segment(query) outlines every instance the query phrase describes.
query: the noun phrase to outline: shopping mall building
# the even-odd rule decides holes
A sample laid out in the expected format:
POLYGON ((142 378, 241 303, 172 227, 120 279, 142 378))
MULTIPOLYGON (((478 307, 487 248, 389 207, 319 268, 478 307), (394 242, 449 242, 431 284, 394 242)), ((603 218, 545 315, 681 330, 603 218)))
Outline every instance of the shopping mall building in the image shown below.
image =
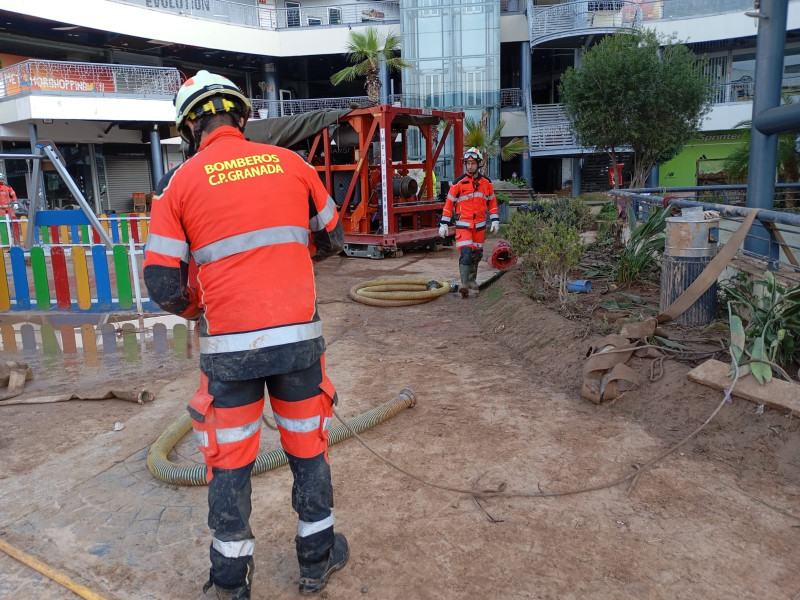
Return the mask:
MULTIPOLYGON (((0 153, 30 153, 32 144, 48 139, 57 145, 74 180, 98 212, 131 210, 134 192, 150 192, 161 174, 184 159, 174 134, 172 98, 182 81, 202 67, 229 76, 253 99, 256 117, 279 116, 328 107, 345 107, 367 100, 362 81, 332 86, 330 76, 348 64, 343 53, 351 31, 370 26, 402 35, 402 55, 414 68, 383 76, 384 101, 415 107, 458 109, 492 127, 502 118, 504 140, 518 136, 528 141, 529 151, 518 158, 490 167, 495 176, 523 175, 537 191, 548 192, 572 185, 585 191, 607 188, 608 157, 578 146, 560 103, 558 84, 566 68, 579 65, 582 50, 615 31, 647 28, 679 38, 706 61, 706 73, 714 85, 714 103, 698 136, 674 159, 657 170, 658 183, 663 186, 718 182, 721 160, 745 139, 745 131, 735 126, 751 117, 757 20, 746 14, 753 0, 578 0, 560 3, 516 0, 409 0, 397 1, 265 0, 0 0, 0 153)), ((788 93, 800 87, 800 2, 790 1, 782 85, 788 93)), ((43 183, 48 207, 72 204, 69 192, 52 166, 45 165, 43 183)), ((1 167, 11 185, 24 197, 33 167, 25 160, 5 160, 1 167)), ((452 152, 436 166, 440 179, 452 177, 452 152)))

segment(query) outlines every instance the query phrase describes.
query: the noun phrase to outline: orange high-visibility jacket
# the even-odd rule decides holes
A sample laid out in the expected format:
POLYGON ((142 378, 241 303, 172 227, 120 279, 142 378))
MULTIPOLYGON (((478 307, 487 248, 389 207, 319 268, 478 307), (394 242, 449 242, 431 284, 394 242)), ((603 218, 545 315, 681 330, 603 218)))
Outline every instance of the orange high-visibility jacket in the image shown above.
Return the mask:
POLYGON ((4 184, 0 184, 0 208, 5 209, 10 209, 13 214, 13 203, 18 199, 14 191, 11 187, 4 184))
POLYGON ((295 152, 282 148, 246 141, 240 130, 225 125, 212 131, 201 143, 198 153, 166 176, 154 195, 144 269, 145 281, 152 299, 167 311, 189 318, 200 318, 200 368, 211 378, 219 380, 240 380, 290 372, 310 366, 324 353, 321 323, 317 311, 312 258, 317 259, 339 252, 343 245, 343 233, 334 204, 315 170, 295 152))
POLYGON ((449 225, 453 220, 453 216, 455 212, 456 227, 464 228, 485 229, 488 209, 489 217, 492 221, 499 221, 498 205, 491 180, 477 173, 474 178, 465 173, 454 180, 450 187, 440 222, 449 225))

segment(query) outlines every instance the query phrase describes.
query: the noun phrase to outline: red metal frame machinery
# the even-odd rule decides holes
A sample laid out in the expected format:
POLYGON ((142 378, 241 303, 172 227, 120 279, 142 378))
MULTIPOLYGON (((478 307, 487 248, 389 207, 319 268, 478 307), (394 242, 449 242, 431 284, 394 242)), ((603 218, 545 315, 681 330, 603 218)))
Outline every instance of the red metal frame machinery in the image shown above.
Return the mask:
MULTIPOLYGON (((330 195, 334 197, 334 173, 352 172, 348 189, 339 209, 339 215, 345 234, 346 252, 351 255, 372 257, 393 252, 403 247, 435 244, 438 237, 438 218, 445 201, 436 198, 432 171, 450 133, 454 136, 453 146, 458 154, 463 145, 463 112, 442 111, 381 105, 373 107, 356 109, 339 119, 340 124, 349 124, 357 134, 358 140, 352 149, 351 161, 346 164, 332 164, 331 133, 326 126, 313 139, 308 159, 325 183, 330 195), (411 169, 424 169, 423 193, 406 198, 395 196, 395 179, 405 177, 411 169), (422 162, 408 160, 408 131, 412 126, 418 128, 425 144, 425 156, 422 162), (399 133, 402 141, 402 157, 392 157, 392 146, 399 133), (360 254, 348 249, 369 247, 371 251, 360 254), (376 141, 379 145, 380 152, 371 152, 376 141), (438 131, 438 122, 444 123, 443 131, 438 131), (357 192, 361 199, 353 198, 357 192)), ((456 177, 464 171, 462 161, 455 159, 453 163, 456 177)))

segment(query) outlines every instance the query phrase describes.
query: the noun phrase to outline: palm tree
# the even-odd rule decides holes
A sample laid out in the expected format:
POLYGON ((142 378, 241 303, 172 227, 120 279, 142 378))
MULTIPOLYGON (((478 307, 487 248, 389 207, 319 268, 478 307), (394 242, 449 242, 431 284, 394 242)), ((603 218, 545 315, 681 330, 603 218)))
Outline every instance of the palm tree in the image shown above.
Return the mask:
POLYGON ((381 102, 379 92, 381 86, 380 77, 380 62, 384 62, 390 71, 412 66, 395 54, 399 51, 401 36, 390 31, 385 36, 374 27, 368 27, 361 31, 351 31, 350 38, 346 45, 348 60, 354 64, 339 71, 331 77, 331 82, 335 85, 345 81, 351 81, 358 76, 365 76, 365 86, 369 100, 372 105, 377 105, 381 102))
POLYGON ((501 160, 508 160, 520 154, 526 150, 527 146, 521 138, 514 138, 504 146, 500 147, 499 142, 506 121, 500 120, 490 135, 483 119, 477 121, 471 117, 465 117, 464 122, 465 131, 464 140, 465 148, 476 147, 482 151, 486 159, 499 153, 501 160))

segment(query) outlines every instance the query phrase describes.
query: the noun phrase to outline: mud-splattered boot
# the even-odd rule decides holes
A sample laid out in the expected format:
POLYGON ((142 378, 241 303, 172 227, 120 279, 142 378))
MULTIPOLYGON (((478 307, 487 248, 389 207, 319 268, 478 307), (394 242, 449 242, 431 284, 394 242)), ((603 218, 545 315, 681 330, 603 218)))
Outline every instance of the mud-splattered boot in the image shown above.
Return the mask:
POLYGON ((468 286, 470 290, 479 290, 479 285, 476 280, 477 276, 478 264, 476 263, 470 265, 469 278, 469 284, 468 286))
POLYGON ((316 566, 311 568, 301 568, 301 575, 299 585, 299 592, 304 595, 309 595, 317 593, 324 589, 332 573, 341 569, 346 565, 349 557, 349 545, 344 535, 340 533, 334 533, 334 543, 331 549, 327 560, 316 566))
POLYGON ((459 267, 461 283, 459 290, 463 298, 467 298, 469 293, 469 284, 471 265, 467 264, 459 264, 459 267))
POLYGON ((203 587, 204 594, 196 600, 250 600, 251 596, 250 591, 250 586, 243 586, 232 590, 228 590, 215 585, 210 585, 210 582, 203 587))

